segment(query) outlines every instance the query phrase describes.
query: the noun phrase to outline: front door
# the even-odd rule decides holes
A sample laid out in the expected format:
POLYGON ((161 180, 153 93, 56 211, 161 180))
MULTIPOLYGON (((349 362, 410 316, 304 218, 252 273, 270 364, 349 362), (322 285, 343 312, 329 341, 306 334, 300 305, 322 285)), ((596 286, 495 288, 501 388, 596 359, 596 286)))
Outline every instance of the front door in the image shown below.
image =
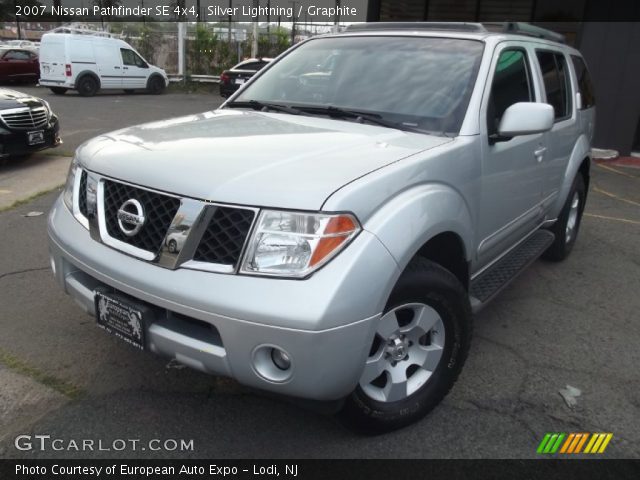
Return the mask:
POLYGON ((149 68, 147 63, 133 50, 125 48, 120 48, 123 66, 123 73, 122 77, 123 81, 123 88, 127 89, 146 88, 147 80, 149 73, 149 68))
POLYGON ((492 62, 489 86, 482 104, 480 121, 482 136, 486 139, 483 143, 481 201, 479 213, 479 224, 478 269, 484 266, 513 245, 541 222, 541 207, 542 183, 540 161, 545 155, 545 134, 537 134, 518 136, 508 139, 500 138, 497 133, 500 120, 508 107, 519 102, 536 102, 536 92, 532 72, 531 53, 526 47, 514 41, 498 45, 492 62))

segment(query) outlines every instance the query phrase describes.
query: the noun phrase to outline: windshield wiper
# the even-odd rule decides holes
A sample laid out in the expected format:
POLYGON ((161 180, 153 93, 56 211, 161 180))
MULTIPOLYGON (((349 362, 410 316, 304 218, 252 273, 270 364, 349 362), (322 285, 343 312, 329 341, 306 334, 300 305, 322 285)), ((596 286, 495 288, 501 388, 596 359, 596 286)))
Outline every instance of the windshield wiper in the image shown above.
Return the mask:
POLYGON ((389 128, 398 129, 411 132, 424 133, 422 130, 399 122, 395 122, 383 119, 379 114, 372 113, 349 109, 346 109, 333 106, 321 107, 298 107, 302 110, 317 113, 322 113, 335 118, 352 118, 361 124, 365 121, 389 128))
POLYGON ((301 110, 291 107, 284 105, 254 100, 250 100, 248 101, 238 101, 228 102, 225 106, 232 108, 245 108, 249 107, 255 110, 263 111, 265 112, 271 110, 282 112, 294 115, 298 115, 303 113, 301 110))

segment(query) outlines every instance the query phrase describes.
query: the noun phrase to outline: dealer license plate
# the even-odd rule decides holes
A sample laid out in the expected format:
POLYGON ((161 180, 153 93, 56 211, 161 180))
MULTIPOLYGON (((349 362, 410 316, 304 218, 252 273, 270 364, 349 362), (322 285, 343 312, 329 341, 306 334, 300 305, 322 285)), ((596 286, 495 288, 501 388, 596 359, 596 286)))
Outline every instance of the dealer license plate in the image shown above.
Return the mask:
POLYGON ((30 145, 34 145, 44 143, 45 140, 44 135, 44 131, 42 130, 37 130, 39 131, 34 131, 28 132, 28 144, 30 145))
POLYGON ((145 325, 150 325, 153 311, 145 305, 132 302, 122 295, 114 294, 109 294, 96 290, 95 295, 96 319, 98 326, 137 348, 144 350, 145 346, 145 325))

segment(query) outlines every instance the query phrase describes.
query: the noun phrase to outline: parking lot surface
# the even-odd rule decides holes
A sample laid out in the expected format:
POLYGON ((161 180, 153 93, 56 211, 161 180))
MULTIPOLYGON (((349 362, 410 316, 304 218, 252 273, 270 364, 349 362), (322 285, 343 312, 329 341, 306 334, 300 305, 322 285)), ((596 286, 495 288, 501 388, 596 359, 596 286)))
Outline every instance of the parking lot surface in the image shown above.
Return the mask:
MULTIPOLYGON (((30 212, 48 212, 59 190, 0 213, 0 306, 0 457, 152 458, 187 457, 239 458, 386 458, 536 457, 536 448, 546 432, 611 432, 614 436, 604 456, 640 458, 640 258, 640 169, 593 164, 591 189, 579 238, 571 257, 561 264, 538 261, 475 318, 475 333, 469 358, 458 381, 444 402, 422 421, 405 429, 379 437, 360 437, 343 428, 335 419, 299 403, 250 390, 228 379, 208 376, 152 355, 141 353, 102 331, 56 285, 49 269, 46 235, 46 215, 24 216, 30 212), (91 439, 110 446, 115 439, 140 439, 139 449, 91 451, 17 450, 13 441, 18 434, 47 435, 67 441, 91 439), (144 446, 152 439, 194 440, 192 451, 151 451, 144 446), (571 408, 559 393, 568 386, 581 390, 571 408)), ((60 98, 34 87, 32 92, 47 99, 62 119, 65 149, 101 132, 145 121, 205 110, 221 102, 218 96, 173 94, 157 97, 145 95, 103 95, 88 99, 69 95, 60 98)))

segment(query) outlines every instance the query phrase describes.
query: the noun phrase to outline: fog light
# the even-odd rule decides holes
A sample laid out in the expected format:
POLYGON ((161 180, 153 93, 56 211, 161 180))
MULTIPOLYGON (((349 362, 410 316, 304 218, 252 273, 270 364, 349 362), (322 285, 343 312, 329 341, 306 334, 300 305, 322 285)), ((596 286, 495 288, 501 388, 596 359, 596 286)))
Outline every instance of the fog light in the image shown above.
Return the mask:
POLYGON ((272 348, 271 352, 271 356, 272 360, 276 366, 281 370, 285 371, 289 369, 291 365, 291 361, 287 353, 281 350, 276 348, 272 348))

